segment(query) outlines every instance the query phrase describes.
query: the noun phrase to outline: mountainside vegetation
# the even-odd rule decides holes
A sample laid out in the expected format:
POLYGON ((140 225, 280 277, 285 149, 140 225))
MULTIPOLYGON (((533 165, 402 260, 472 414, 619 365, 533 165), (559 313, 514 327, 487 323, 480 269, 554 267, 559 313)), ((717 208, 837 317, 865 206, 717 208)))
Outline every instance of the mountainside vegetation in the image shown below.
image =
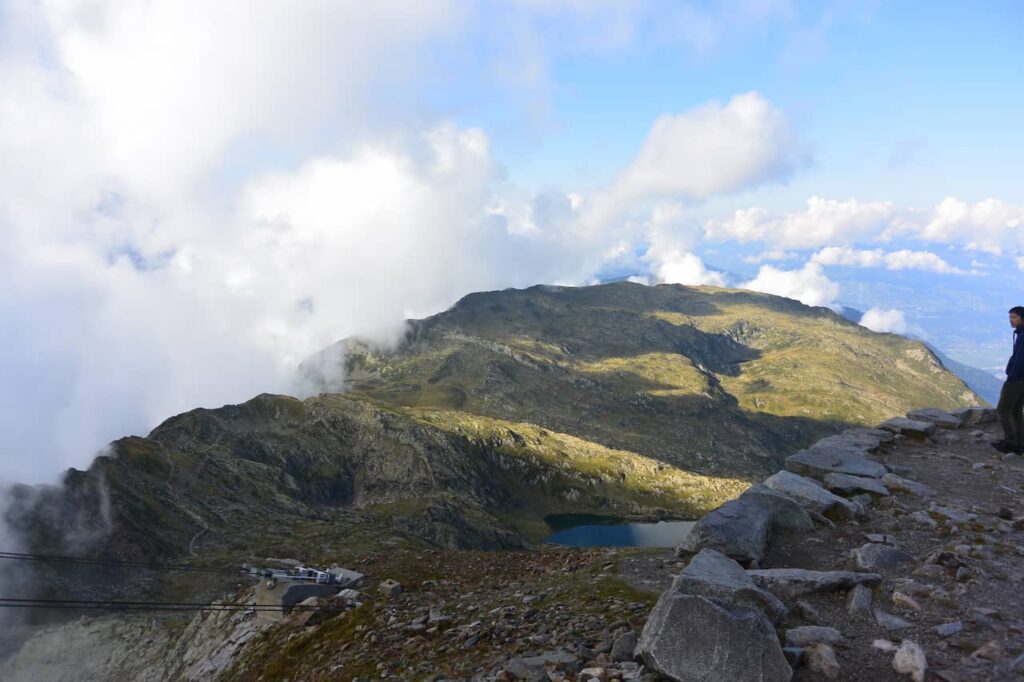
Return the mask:
POLYGON ((599 514, 629 518, 695 518, 780 468, 783 456, 850 425, 871 424, 920 406, 950 408, 978 403, 978 398, 919 342, 863 329, 828 310, 769 295, 715 288, 617 283, 577 288, 545 286, 468 295, 446 312, 410 323, 403 339, 390 348, 350 338, 304 363, 301 371, 323 391, 305 400, 266 394, 239 405, 194 410, 167 420, 146 437, 121 438, 85 472, 70 470, 61 489, 20 489, 7 516, 33 549, 66 549, 70 528, 78 539, 104 535, 108 556, 302 557, 312 561, 350 547, 516 548, 546 536, 545 517, 552 514, 599 514))

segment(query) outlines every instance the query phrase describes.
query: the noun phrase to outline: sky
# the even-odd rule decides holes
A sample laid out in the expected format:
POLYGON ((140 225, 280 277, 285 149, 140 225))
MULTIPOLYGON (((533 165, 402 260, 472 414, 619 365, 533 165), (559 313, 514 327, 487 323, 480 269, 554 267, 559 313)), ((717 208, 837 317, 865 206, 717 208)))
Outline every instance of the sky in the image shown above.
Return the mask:
POLYGON ((1010 349, 1005 310, 1024 301, 1024 186, 1020 167, 1024 154, 1024 5, 1018 2, 930 3, 761 0, 706 2, 643 0, 381 0, 366 2, 138 0, 0 0, 0 481, 51 482, 67 467, 84 467, 108 441, 126 434, 143 434, 175 412, 245 400, 261 392, 304 393, 293 371, 302 358, 349 334, 393 342, 406 319, 434 314, 472 291, 546 283, 580 285, 626 276, 640 282, 739 286, 863 313, 862 323, 876 331, 920 335, 959 361, 997 369, 1010 349))

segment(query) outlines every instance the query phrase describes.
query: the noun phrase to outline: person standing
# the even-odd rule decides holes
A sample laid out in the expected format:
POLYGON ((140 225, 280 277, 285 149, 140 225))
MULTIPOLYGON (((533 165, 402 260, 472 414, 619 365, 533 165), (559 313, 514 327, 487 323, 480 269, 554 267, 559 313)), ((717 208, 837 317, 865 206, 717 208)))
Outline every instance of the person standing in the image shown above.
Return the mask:
POLYGON ((1004 433, 1004 439, 993 443, 993 447, 1002 452, 1024 453, 1024 306, 1015 306, 1009 310, 1009 322, 1013 330, 1013 351, 1006 368, 1007 377, 1002 389, 997 409, 1004 433))

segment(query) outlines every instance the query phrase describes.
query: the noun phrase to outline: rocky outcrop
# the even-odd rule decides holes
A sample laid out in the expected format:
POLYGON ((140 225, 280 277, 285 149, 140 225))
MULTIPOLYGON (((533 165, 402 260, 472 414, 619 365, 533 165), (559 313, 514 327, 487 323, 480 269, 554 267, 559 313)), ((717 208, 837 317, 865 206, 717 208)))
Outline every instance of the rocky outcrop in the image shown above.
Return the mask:
POLYGON ((736 562, 713 550, 705 549, 694 558, 652 610, 639 640, 637 651, 649 668, 674 680, 698 682, 715 679, 730 680, 762 680, 766 682, 788 682, 792 675, 772 623, 786 610, 781 602, 769 593, 757 587, 736 562))
MULTIPOLYGON (((665 593, 643 633, 639 650, 650 667, 673 679, 748 679, 729 675, 698 677, 702 669, 693 667, 699 658, 681 639, 673 646, 670 638, 695 631, 694 614, 709 618, 715 627, 704 631, 699 642, 715 651, 734 646, 741 674, 753 679, 766 679, 762 670, 752 667, 747 654, 752 651, 761 656, 770 649, 762 629, 751 624, 758 619, 747 611, 758 608, 766 621, 771 621, 766 604, 738 596, 744 581, 730 577, 727 589, 719 585, 714 595, 678 591, 677 586, 691 567, 698 575, 714 564, 723 575, 729 571, 717 549, 750 567, 745 576, 754 585, 792 605, 814 624, 788 628, 782 637, 792 661, 801 661, 816 679, 838 679, 842 674, 834 648, 848 646, 840 631, 813 621, 820 618, 813 607, 795 600, 828 592, 848 592, 847 612, 858 619, 872 612, 873 592, 891 571, 906 571, 923 560, 900 548, 889 533, 865 533, 869 542, 853 549, 846 560, 860 571, 818 571, 799 568, 760 568, 772 538, 772 506, 763 495, 765 489, 798 504, 812 518, 829 517, 840 523, 864 517, 863 505, 882 499, 895 508, 903 508, 896 498, 897 492, 919 500, 937 495, 935 488, 914 480, 911 467, 885 464, 870 457, 901 438, 908 443, 952 438, 942 432, 961 432, 966 427, 991 422, 992 410, 972 408, 950 413, 933 409, 912 411, 907 417, 889 419, 878 429, 855 429, 825 439, 786 459, 786 469, 768 478, 751 493, 715 510, 695 524, 695 532, 680 548, 681 556, 699 552, 670 591, 665 593), (745 642, 736 641, 739 634, 750 638, 745 642)), ((924 587, 904 578, 900 588, 891 591, 892 606, 901 616, 876 608, 872 613, 881 632, 911 630, 915 625, 904 616, 922 610, 922 597, 949 602, 948 592, 936 587, 924 587)), ((970 580, 976 575, 970 561, 995 554, 961 544, 955 552, 937 551, 925 558, 913 575, 938 577, 955 574, 956 581, 970 580)), ((979 515, 959 508, 925 501, 926 508, 908 515, 923 524, 965 531, 979 523, 979 515)), ((923 679, 928 665, 920 645, 907 638, 898 646, 879 638, 876 645, 896 654, 890 668, 915 680, 923 679)), ((959 622, 939 626, 933 631, 944 637, 953 637, 964 626, 959 622)), ((997 640, 992 640, 993 661, 1006 659, 1005 647, 997 640)), ((976 441, 985 434, 976 432, 969 436, 976 441)), ((1007 509, 1003 518, 1016 518, 1007 509)), ((1002 533, 1011 529, 1004 523, 1002 533)))

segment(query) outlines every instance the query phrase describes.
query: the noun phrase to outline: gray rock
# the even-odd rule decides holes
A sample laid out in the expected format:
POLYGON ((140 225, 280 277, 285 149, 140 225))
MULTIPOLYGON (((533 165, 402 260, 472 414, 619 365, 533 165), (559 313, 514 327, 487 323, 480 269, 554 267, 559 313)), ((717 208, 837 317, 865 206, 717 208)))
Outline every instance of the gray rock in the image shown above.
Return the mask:
POLYGON ((828 644, 816 643, 804 649, 805 659, 804 665, 807 670, 815 675, 817 679, 835 679, 839 677, 841 668, 834 650, 828 644))
POLYGON ((848 571, 817 571, 794 568, 747 570, 746 572, 755 584, 783 598, 793 598, 804 595, 848 590, 857 585, 875 586, 881 583, 883 577, 876 573, 860 573, 848 571))
POLYGON ((760 587, 737 562, 717 551, 710 549, 704 549, 694 557, 682 572, 675 579, 671 588, 674 593, 701 596, 727 603, 756 608, 764 611, 773 622, 779 621, 788 610, 781 600, 769 591, 760 587))
POLYGON ((928 422, 933 424, 940 428, 949 429, 959 429, 963 424, 962 418, 936 408, 924 408, 910 411, 906 415, 908 419, 917 421, 928 422))
POLYGON ((952 412, 953 416, 959 418, 964 426, 973 426, 994 423, 998 422, 998 415, 995 409, 980 407, 958 408, 952 412))
POLYGON ((939 505, 933 503, 929 505, 928 513, 933 516, 938 516, 957 524, 966 524, 978 520, 976 515, 957 508, 939 505))
POLYGON ((941 624, 934 627, 934 631, 941 637, 950 637, 959 634, 963 631, 963 623, 959 621, 952 622, 941 624))
POLYGON ((864 492, 887 497, 890 493, 887 487, 877 479, 835 472, 827 474, 824 478, 824 488, 836 493, 846 495, 856 494, 864 492))
POLYGON ((844 641, 843 635, 837 630, 831 627, 817 626, 803 626, 792 628, 786 630, 784 639, 786 647, 804 647, 816 643, 837 644, 844 641))
POLYGON ((936 425, 930 422, 898 417, 887 420, 880 425, 879 428, 890 431, 896 434, 914 438, 920 439, 934 435, 937 429, 936 425))
POLYGON ((769 510, 772 517, 772 529, 799 530, 811 530, 815 527, 812 519, 801 505, 791 498, 776 491, 762 484, 756 484, 743 493, 740 498, 761 506, 769 510))
POLYGON ((875 428, 861 427, 857 427, 845 431, 840 434, 846 440, 858 443, 866 448, 868 452, 874 452, 883 445, 894 442, 894 434, 890 431, 875 428))
POLYGON ((799 668, 802 664, 804 653, 803 648, 797 647, 783 647, 783 653, 789 665, 794 669, 799 668))
POLYGON ((379 591, 386 596, 390 597, 394 597, 402 593, 403 587, 400 583, 392 579, 386 579, 381 581, 378 587, 379 591))
POLYGON ((765 480, 763 484, 767 487, 789 497, 807 509, 827 517, 842 520, 852 519, 861 512, 860 507, 853 503, 828 491, 815 481, 807 477, 795 474, 789 471, 780 471, 765 480))
POLYGON ((858 569, 867 570, 875 570, 885 568, 891 568, 914 560, 912 556, 892 546, 876 543, 868 543, 852 551, 858 569))
POLYGON ((936 491, 927 485, 911 480, 904 478, 893 473, 887 473, 881 478, 881 482, 887 486, 889 490, 894 490, 902 492, 908 492, 921 497, 930 497, 935 495, 936 491))
POLYGON ((876 609, 874 613, 877 624, 887 630, 898 630, 912 627, 912 624, 903 619, 896 616, 876 609))
POLYGON ((725 503, 699 520, 677 550, 679 556, 697 552, 704 548, 713 549, 744 564, 758 564, 762 558, 767 544, 772 524, 772 514, 768 509, 749 500, 736 499, 725 503))
POLYGON ((706 682, 710 680, 758 680, 762 682, 790 682, 792 671, 787 663, 775 631, 766 616, 759 610, 746 607, 724 605, 700 596, 680 594, 670 590, 662 595, 652 611, 640 637, 638 651, 647 667, 656 672, 682 682, 706 682))
POLYGON ((614 642, 610 653, 613 659, 617 661, 632 661, 637 643, 637 639, 636 634, 632 631, 628 631, 619 635, 614 642))
POLYGON ((878 462, 869 459, 865 456, 866 450, 855 445, 836 447, 825 445, 820 442, 785 459, 785 466, 787 470, 797 474, 816 477, 821 477, 833 472, 869 477, 879 478, 886 473, 885 467, 878 462))
POLYGON ((847 609, 848 613, 853 614, 864 613, 870 611, 873 595, 871 590, 863 584, 857 584, 849 592, 847 602, 847 609))

